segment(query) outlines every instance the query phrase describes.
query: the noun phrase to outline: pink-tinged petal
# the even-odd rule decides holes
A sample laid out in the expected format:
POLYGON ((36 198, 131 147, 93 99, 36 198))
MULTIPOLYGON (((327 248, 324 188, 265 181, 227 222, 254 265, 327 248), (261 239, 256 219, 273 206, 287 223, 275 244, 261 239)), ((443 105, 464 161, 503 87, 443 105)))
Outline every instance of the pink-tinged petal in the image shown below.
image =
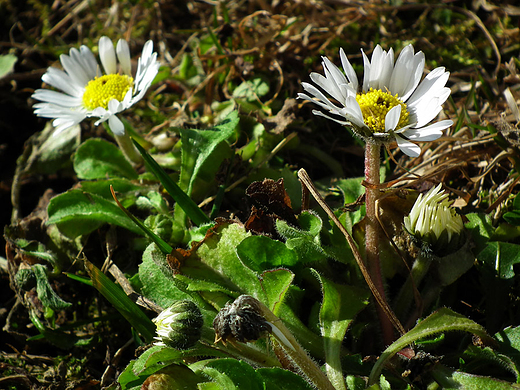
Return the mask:
POLYGON ((106 74, 113 74, 117 73, 116 53, 112 41, 108 37, 104 36, 100 38, 98 46, 100 59, 106 74))

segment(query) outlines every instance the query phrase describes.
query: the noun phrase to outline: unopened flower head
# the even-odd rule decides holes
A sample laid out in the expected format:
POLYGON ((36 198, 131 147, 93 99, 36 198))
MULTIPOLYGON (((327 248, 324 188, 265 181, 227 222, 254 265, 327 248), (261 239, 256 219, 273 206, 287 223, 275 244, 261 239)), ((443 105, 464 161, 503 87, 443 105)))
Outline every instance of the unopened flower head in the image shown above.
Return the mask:
POLYGON ((156 333, 157 333, 155 345, 163 346, 165 345, 173 348, 182 350, 190 348, 200 339, 203 325, 203 317, 197 305, 191 301, 187 300, 183 300, 175 303, 170 307, 159 314, 153 321, 157 325, 156 333))
POLYGON ((313 114, 322 116, 352 128, 354 132, 369 142, 388 142, 395 139, 400 149, 409 156, 416 157, 420 155, 421 148, 413 142, 420 141, 432 141, 438 139, 444 130, 454 123, 450 120, 444 120, 428 125, 440 112, 443 104, 450 95, 450 89, 445 86, 449 76, 444 67, 439 67, 430 72, 421 82, 425 61, 424 53, 420 52, 414 54, 413 45, 404 47, 394 65, 394 53, 391 48, 387 53, 377 44, 370 61, 363 51, 364 69, 363 83, 360 89, 356 74, 344 51, 340 48, 340 57, 344 73, 327 58, 323 57, 324 76, 314 72, 310 74, 310 78, 319 88, 309 83, 301 83, 306 93, 299 93, 298 98, 309 100, 326 110, 331 116, 321 111, 313 110, 313 114), (329 94, 337 103, 332 102, 322 91, 329 94))
POLYGON ((442 185, 441 184, 431 189, 425 194, 420 194, 415 203, 409 215, 404 218, 404 226, 408 232, 418 239, 434 247, 442 247, 448 245, 456 236, 458 237, 464 228, 461 216, 452 208, 448 199, 448 194, 441 189, 442 185))
POLYGON ((59 132, 67 128, 80 123, 84 119, 90 117, 98 118, 94 125, 107 121, 114 134, 121 135, 125 132, 123 123, 116 115, 141 100, 157 74, 160 65, 157 59, 157 53, 153 52, 153 44, 150 40, 144 45, 141 57, 139 58, 136 74, 132 74, 130 53, 128 43, 120 38, 115 48, 111 40, 107 37, 102 37, 99 42, 99 56, 105 73, 101 72, 100 66, 90 49, 83 45, 79 49, 72 48, 68 55, 64 54, 59 57, 63 70, 51 66, 42 77, 43 82, 63 92, 44 89, 37 89, 31 97, 42 102, 34 105, 36 114, 41 117, 54 119, 53 124, 59 132))

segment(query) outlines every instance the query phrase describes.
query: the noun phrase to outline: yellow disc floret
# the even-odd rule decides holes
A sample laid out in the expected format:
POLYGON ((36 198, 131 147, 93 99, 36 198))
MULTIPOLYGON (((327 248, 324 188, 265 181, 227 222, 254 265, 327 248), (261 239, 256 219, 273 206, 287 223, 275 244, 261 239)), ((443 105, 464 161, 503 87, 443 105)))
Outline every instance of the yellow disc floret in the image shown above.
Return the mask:
POLYGON ((364 122, 374 133, 378 133, 385 132, 385 118, 388 112, 394 107, 401 104, 401 114, 396 130, 408 124, 409 115, 407 109, 406 104, 399 99, 397 95, 393 96, 388 92, 384 92, 380 89, 375 91, 372 87, 368 92, 357 94, 356 99, 362 111, 364 122))
POLYGON ((122 101, 129 89, 133 88, 133 78, 127 75, 113 74, 109 74, 94 79, 88 82, 85 88, 85 91, 83 95, 83 103, 86 109, 92 110, 98 107, 108 108, 108 103, 113 99, 120 101, 122 101))

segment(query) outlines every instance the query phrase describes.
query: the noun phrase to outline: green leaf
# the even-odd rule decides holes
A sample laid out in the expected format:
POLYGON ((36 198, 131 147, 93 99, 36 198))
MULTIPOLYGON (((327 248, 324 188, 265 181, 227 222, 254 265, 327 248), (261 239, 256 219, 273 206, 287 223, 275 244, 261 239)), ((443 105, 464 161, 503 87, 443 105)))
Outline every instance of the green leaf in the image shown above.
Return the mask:
POLYGON ((72 189, 51 199, 47 210, 49 215, 48 224, 56 224, 62 233, 69 238, 73 238, 90 233, 105 223, 108 223, 125 228, 137 234, 143 234, 138 226, 134 224, 116 204, 96 195, 72 189))
POLYGON ((465 225, 466 229, 468 229, 472 236, 476 247, 474 251, 475 254, 479 253, 486 245, 489 240, 493 235, 495 230, 492 225, 491 217, 487 214, 470 213, 465 215, 470 220, 465 225))
POLYGON ((160 370, 149 376, 144 383, 141 388, 147 389, 184 390, 199 390, 198 383, 206 379, 197 375, 183 364, 171 364, 170 366, 164 367, 160 370))
POLYGON ((520 373, 520 326, 515 327, 510 327, 506 328, 495 334, 495 338, 498 342, 498 351, 503 354, 512 359, 516 366, 516 370, 520 373))
POLYGON ((249 102, 257 102, 259 97, 266 95, 269 91, 269 84, 267 79, 261 76, 255 78, 251 80, 247 80, 243 82, 234 90, 232 94, 233 98, 239 98, 244 99, 249 102))
POLYGON ((320 310, 320 320, 321 334, 323 338, 326 360, 326 371, 329 379, 336 389, 345 389, 345 381, 340 359, 342 343, 348 328, 359 311, 368 305, 369 294, 352 286, 340 285, 332 282, 325 278, 316 271, 312 270, 314 275, 317 277, 321 284, 323 293, 323 298, 320 310))
POLYGON ((15 63, 17 62, 17 58, 15 55, 9 54, 5 54, 7 55, 0 55, 0 79, 13 71, 15 63))
POLYGON ((44 266, 40 264, 36 264, 31 267, 35 275, 37 284, 36 289, 38 297, 45 308, 46 307, 53 309, 51 310, 58 311, 70 307, 71 303, 65 301, 60 298, 54 291, 51 287, 49 283, 46 270, 44 266))
POLYGON ((148 169, 153 173, 176 202, 176 203, 196 225, 201 225, 210 222, 209 218, 204 213, 190 197, 176 184, 164 170, 146 151, 141 145, 134 140, 134 144, 142 156, 148 169))
POLYGON ((175 278, 173 276, 173 272, 168 265, 165 254, 157 248, 156 244, 150 244, 143 254, 142 262, 139 266, 139 278, 143 286, 140 292, 146 297, 165 309, 171 305, 174 301, 186 299, 191 299, 191 296, 177 287, 175 278))
POLYGON ((481 347, 473 345, 469 345, 462 355, 462 359, 465 361, 464 370, 473 373, 479 373, 490 372, 490 368, 494 366, 493 375, 498 368, 500 371, 500 377, 504 376, 504 370, 514 375, 518 382, 520 374, 518 367, 510 357, 500 353, 488 347, 481 347))
POLYGON ((260 368, 255 371, 262 377, 264 381, 266 390, 312 390, 313 388, 301 377, 290 371, 278 368, 260 368))
POLYGON ((245 239, 237 246, 236 250, 239 258, 244 264, 254 271, 258 272, 262 272, 266 270, 282 267, 290 267, 298 263, 298 257, 296 252, 286 247, 284 243, 277 241, 265 236, 252 236, 245 239))
POLYGON ((244 362, 233 359, 213 359, 211 360, 204 360, 190 365, 190 367, 195 373, 209 377, 223 389, 228 390, 264 390, 264 382, 261 375, 256 372, 250 365, 244 362))
POLYGON ((164 254, 170 254, 174 249, 165 241, 153 231, 150 229, 142 222, 126 209, 122 205, 116 197, 115 192, 113 196, 117 204, 120 209, 126 214, 129 219, 133 221, 135 225, 137 225, 146 236, 159 247, 164 254))
POLYGON ((520 389, 520 385, 513 384, 508 382, 493 378, 474 375, 463 372, 457 371, 441 365, 436 365, 431 373, 434 378, 444 390, 458 390, 462 389, 467 390, 480 390, 484 389, 501 390, 505 390, 520 389))
POLYGON ((92 138, 80 145, 75 154, 73 162, 75 171, 79 178, 88 180, 99 179, 105 179, 108 177, 119 177, 137 180, 138 174, 134 169, 117 146, 105 140, 96 138, 92 138))
POLYGON ((344 205, 350 204, 356 202, 357 199, 365 193, 365 187, 361 184, 365 177, 360 177, 356 178, 352 178, 340 180, 334 183, 334 186, 339 188, 343 194, 344 200, 344 205))
POLYGON ((237 291, 243 294, 249 294, 267 304, 266 299, 259 280, 257 274, 242 263, 239 258, 236 252, 236 248, 243 240, 251 235, 242 225, 234 224, 223 224, 214 230, 213 234, 206 239, 197 250, 196 254, 199 259, 231 283, 228 287, 232 287, 237 291))
POLYGON ((487 334, 484 328, 475 322, 447 308, 441 308, 416 325, 416 326, 393 343, 384 351, 374 366, 370 374, 369 380, 369 384, 374 384, 379 377, 385 363, 399 351, 409 345, 420 339, 429 337, 442 332, 451 331, 463 331, 475 334, 483 339, 484 343, 495 344, 494 340, 487 334))
MULTIPOLYGON (((178 350, 163 346, 152 346, 139 356, 138 359, 131 361, 118 378, 118 381, 123 390, 132 388, 137 386, 140 388, 146 379, 151 375, 170 365, 176 366, 175 363, 180 363, 185 359, 200 356, 227 356, 216 349, 206 347, 198 343, 194 348, 186 350, 178 350)), ((196 374, 188 372, 189 368, 186 367, 183 374, 187 375, 196 374)), ((204 381, 199 376, 199 381, 204 381)), ((179 387, 180 390, 185 387, 179 387)))
POLYGON ((110 190, 110 186, 114 187, 114 192, 118 193, 118 198, 125 207, 128 207, 132 205, 136 202, 136 194, 148 192, 149 186, 139 185, 127 179, 119 178, 114 179, 103 180, 85 181, 80 182, 81 189, 86 192, 98 195, 106 199, 113 200, 113 198, 110 190), (131 199, 131 202, 128 202, 127 199, 131 199))
POLYGON ((466 240, 462 247, 449 255, 441 257, 436 257, 435 261, 433 265, 438 277, 439 281, 442 286, 447 286, 453 283, 473 266, 475 262, 475 257, 470 249, 472 244, 470 240, 466 240))
POLYGON ((238 112, 234 111, 227 116, 225 120, 214 128, 205 130, 181 129, 182 153, 182 167, 179 182, 179 186, 186 191, 189 196, 193 195, 194 188, 196 180, 201 180, 207 183, 214 181, 216 172, 225 158, 231 157, 232 153, 228 145, 225 141, 231 137, 234 133, 239 121, 238 112))
POLYGON ((104 274, 93 264, 85 259, 85 266, 93 283, 93 285, 119 312, 144 338, 148 343, 151 342, 155 334, 155 325, 133 301, 128 297, 124 291, 104 274))
POLYGON ((293 250, 298 254, 299 262, 306 263, 323 260, 329 256, 322 246, 320 235, 323 223, 320 217, 309 211, 305 211, 299 216, 298 221, 300 223, 301 229, 296 228, 290 225, 285 220, 276 220, 276 228, 279 234, 286 239, 286 243, 287 248, 293 250))
POLYGON ((507 212, 503 215, 503 218, 509 223, 513 225, 518 226, 520 225, 520 195, 516 195, 513 201, 512 206, 512 210, 507 212))
POLYGON ((520 245, 496 241, 497 242, 488 242, 487 246, 478 254, 477 259, 493 269, 501 279, 510 279, 514 277, 515 273, 513 267, 516 264, 520 263, 520 245))
POLYGON ((260 277, 262 286, 267 298, 266 306, 276 315, 281 307, 284 297, 288 290, 294 278, 294 274, 290 271, 286 269, 277 269, 263 272, 260 277))

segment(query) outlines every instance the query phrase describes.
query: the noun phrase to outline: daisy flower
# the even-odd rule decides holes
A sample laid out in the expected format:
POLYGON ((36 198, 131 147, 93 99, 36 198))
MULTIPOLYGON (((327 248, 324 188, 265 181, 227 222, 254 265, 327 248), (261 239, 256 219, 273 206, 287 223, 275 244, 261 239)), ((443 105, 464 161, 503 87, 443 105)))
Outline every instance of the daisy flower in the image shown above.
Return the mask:
POLYGON ((34 105, 36 115, 40 117, 53 118, 53 125, 58 129, 56 134, 67 128, 80 123, 83 119, 91 117, 98 118, 94 125, 99 124, 108 120, 109 127, 117 137, 125 134, 124 125, 116 115, 130 107, 142 98, 150 86, 158 71, 160 65, 157 59, 157 53, 153 52, 153 44, 150 40, 144 45, 141 57, 138 61, 137 71, 134 76, 131 71, 131 61, 128 43, 120 38, 115 48, 111 40, 107 37, 102 37, 99 42, 99 54, 104 73, 90 49, 83 45, 79 49, 72 48, 68 55, 64 54, 59 57, 64 70, 53 67, 49 68, 42 78, 43 82, 63 92, 45 89, 37 89, 31 97, 42 102, 34 105))
POLYGON ((327 58, 323 57, 323 65, 325 76, 314 72, 310 74, 310 78, 320 89, 309 83, 301 83, 306 93, 299 93, 298 98, 309 100, 323 108, 334 116, 313 109, 313 113, 352 127, 353 131, 367 141, 376 140, 383 142, 389 142, 395 139, 400 149, 409 156, 416 157, 420 155, 421 148, 413 142, 420 141, 432 141, 438 139, 444 130, 454 123, 450 120, 444 120, 428 125, 440 112, 443 104, 450 95, 450 89, 445 87, 449 74, 444 67, 439 67, 430 72, 420 83, 425 63, 425 58, 422 52, 415 53, 412 45, 405 46, 394 64, 394 50, 385 51, 377 44, 370 61, 363 51, 364 71, 363 83, 360 89, 357 76, 344 51, 340 48, 340 57, 344 73, 327 58), (332 102, 322 91, 327 93, 337 102, 332 102))

